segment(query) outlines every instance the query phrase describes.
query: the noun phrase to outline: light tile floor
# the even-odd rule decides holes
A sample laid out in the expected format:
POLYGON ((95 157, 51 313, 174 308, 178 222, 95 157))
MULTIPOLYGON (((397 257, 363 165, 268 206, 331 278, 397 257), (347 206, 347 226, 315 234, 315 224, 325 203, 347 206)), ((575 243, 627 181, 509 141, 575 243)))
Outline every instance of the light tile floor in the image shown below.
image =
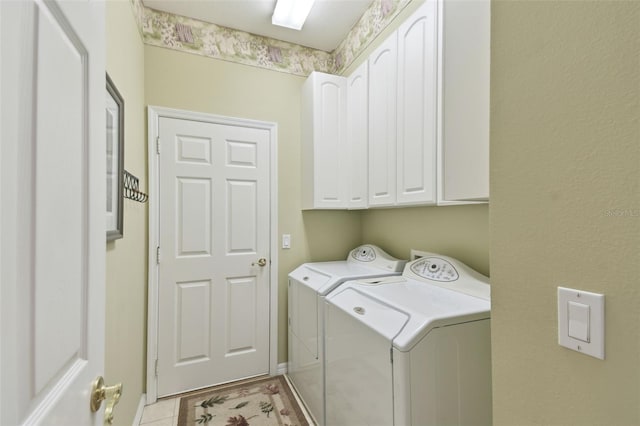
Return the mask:
POLYGON ((143 412, 142 419, 141 417, 140 425, 149 426, 177 426, 179 406, 179 396, 174 398, 168 398, 159 400, 154 404, 145 406, 143 412))

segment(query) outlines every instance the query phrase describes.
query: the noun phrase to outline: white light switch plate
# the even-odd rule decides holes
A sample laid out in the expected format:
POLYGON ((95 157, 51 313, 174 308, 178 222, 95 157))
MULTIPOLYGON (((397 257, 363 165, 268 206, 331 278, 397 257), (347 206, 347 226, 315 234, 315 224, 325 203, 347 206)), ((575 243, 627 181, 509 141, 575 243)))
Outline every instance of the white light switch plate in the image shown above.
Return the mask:
POLYGON ((289 234, 283 234, 282 237, 282 248, 285 249, 290 249, 291 247, 291 235, 289 234))
POLYGON ((604 344, 605 340, 604 305, 605 295, 562 287, 558 287, 558 343, 562 346, 601 359, 605 358, 604 344))

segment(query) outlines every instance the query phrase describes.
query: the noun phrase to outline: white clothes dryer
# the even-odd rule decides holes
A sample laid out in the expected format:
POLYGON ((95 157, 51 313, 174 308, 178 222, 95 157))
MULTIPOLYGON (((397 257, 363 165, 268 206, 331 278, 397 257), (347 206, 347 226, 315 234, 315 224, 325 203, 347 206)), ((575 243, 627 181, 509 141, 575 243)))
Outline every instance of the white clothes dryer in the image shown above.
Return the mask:
POLYGON ((371 280, 366 279, 346 282, 326 298, 325 326, 326 424, 333 426, 391 426, 492 425, 490 319, 490 289, 487 278, 455 259, 437 254, 428 254, 407 264, 402 276, 371 280))
POLYGON ((378 247, 371 245, 362 245, 352 250, 344 261, 304 263, 289 274, 288 305, 288 377, 310 413, 319 426, 324 426, 325 393, 324 384, 324 302, 326 295, 347 280, 400 275, 406 262, 392 257, 378 247))

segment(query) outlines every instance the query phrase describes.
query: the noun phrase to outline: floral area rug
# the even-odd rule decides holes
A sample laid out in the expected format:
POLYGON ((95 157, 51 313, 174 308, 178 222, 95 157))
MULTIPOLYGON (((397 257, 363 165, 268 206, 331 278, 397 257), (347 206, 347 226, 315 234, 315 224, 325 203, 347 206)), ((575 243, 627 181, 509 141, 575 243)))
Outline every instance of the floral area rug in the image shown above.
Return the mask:
POLYGON ((177 426, 310 426, 283 375, 248 381, 237 384, 222 385, 208 390, 186 395, 181 398, 177 426))

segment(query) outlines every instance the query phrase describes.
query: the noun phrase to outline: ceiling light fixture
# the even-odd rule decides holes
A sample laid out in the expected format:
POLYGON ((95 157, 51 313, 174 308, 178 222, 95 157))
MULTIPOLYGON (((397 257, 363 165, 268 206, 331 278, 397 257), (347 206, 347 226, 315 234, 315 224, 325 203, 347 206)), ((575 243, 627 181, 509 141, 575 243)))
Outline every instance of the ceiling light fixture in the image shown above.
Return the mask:
POLYGON ((276 6, 272 18, 272 24, 297 30, 301 30, 307 18, 315 0, 277 0, 276 6))

